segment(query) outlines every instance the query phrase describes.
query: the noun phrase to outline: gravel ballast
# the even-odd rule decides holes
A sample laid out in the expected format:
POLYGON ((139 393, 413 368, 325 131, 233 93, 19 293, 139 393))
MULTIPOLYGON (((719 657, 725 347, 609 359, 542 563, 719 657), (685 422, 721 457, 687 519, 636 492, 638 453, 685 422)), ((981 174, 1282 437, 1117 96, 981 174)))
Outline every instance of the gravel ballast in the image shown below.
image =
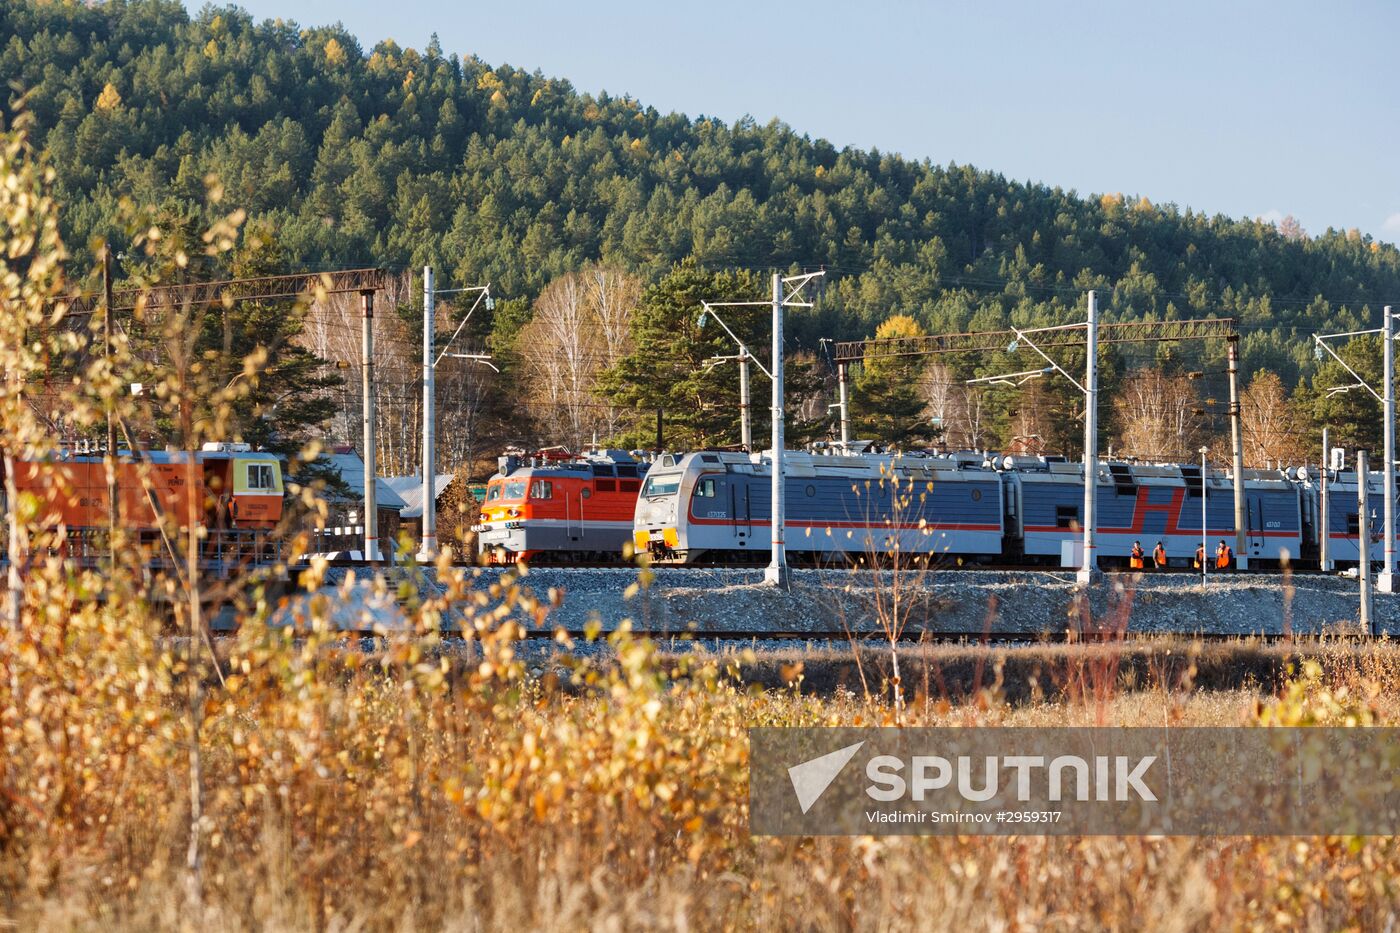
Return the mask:
MULTIPOLYGON (((519 582, 545 601, 553 590, 563 603, 549 614, 544 626, 581 630, 594 618, 608 631, 627 618, 637 630, 660 634, 745 632, 800 633, 837 636, 878 633, 897 612, 907 633, 1024 635, 1030 637, 1067 630, 1226 635, 1356 633, 1360 590, 1357 579, 1325 575, 1213 574, 1204 588, 1197 576, 1184 574, 1108 574, 1087 589, 1076 586, 1073 572, 958 570, 925 573, 794 569, 790 589, 763 586, 761 569, 654 568, 649 586, 634 588, 639 572, 629 568, 543 568, 530 570, 519 582)), ((363 567, 353 588, 343 588, 348 569, 331 568, 323 591, 331 600, 336 625, 345 629, 398 628, 404 620, 393 596, 366 581, 363 567)), ((1381 632, 1400 635, 1400 596, 1377 593, 1376 614, 1381 632)), ((391 569, 386 592, 401 593, 404 582, 423 595, 441 589, 428 569, 426 577, 391 569)), ((477 588, 487 588, 515 568, 467 570, 477 588)), ((288 622, 306 597, 296 597, 275 616, 288 622)), ((539 627, 535 619, 521 619, 531 628, 539 627)))

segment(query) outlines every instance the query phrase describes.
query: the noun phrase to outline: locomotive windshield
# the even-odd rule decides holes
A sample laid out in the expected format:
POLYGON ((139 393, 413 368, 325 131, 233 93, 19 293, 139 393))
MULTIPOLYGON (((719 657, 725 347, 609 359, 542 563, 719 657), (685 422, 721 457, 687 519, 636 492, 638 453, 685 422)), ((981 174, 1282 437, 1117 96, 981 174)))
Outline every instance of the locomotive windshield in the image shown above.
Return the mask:
POLYGON ((646 479, 640 495, 645 498, 652 498, 675 494, 679 489, 681 474, 677 473, 650 476, 646 479))
POLYGON ((521 499, 525 496, 527 484, 525 481, 511 481, 503 484, 502 499, 521 499))

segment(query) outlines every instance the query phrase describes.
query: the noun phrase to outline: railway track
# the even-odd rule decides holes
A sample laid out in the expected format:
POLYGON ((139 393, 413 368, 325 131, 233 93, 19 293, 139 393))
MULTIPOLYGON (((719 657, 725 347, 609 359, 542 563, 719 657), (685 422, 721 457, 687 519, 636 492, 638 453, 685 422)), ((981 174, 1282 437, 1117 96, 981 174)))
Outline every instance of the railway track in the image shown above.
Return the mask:
MULTIPOLYGON (((901 633, 895 640, 899 645, 938 644, 962 644, 970 647, 1050 644, 1121 645, 1167 640, 1212 642, 1249 641, 1273 643, 1308 638, 1307 634, 1257 633, 1218 633, 1193 631, 1087 632, 942 632, 924 631, 901 633)), ((669 645, 768 643, 778 642, 859 644, 863 646, 889 645, 890 637, 878 632, 845 633, 839 632, 735 630, 716 631, 656 632, 633 629, 632 634, 669 645)), ((533 643, 553 642, 561 630, 525 630, 523 641, 533 643)), ((390 636, 370 631, 344 631, 346 638, 382 639, 390 636)), ((582 630, 562 629, 575 642, 586 642, 590 634, 582 630)), ((606 639, 605 631, 594 635, 595 642, 606 639)), ((450 641, 456 633, 448 631, 442 635, 450 641)))
MULTIPOLYGON (((1259 633, 1255 634, 1184 632, 1130 632, 1120 635, 1112 633, 1059 633, 1003 632, 982 633, 925 631, 917 633, 902 633, 895 641, 900 644, 911 645, 924 643, 941 644, 965 644, 969 646, 1019 644, 1074 644, 1097 645, 1127 644, 1166 639, 1195 640, 1214 642, 1245 640, 1286 641, 1294 637, 1280 634, 1259 633)), ((859 643, 863 645, 890 643, 890 639, 882 633, 864 633, 849 635, 841 633, 739 631, 735 632, 698 632, 679 634, 638 633, 654 639, 669 642, 710 642, 733 643, 767 641, 859 643)))
MULTIPOLYGON (((926 568, 917 566, 901 568, 907 572, 978 572, 1075 573, 1076 569, 1043 564, 986 564, 969 562, 959 565, 951 563, 935 564, 926 568)), ((618 561, 598 561, 594 562, 551 560, 538 560, 527 563, 527 568, 556 570, 589 569, 637 570, 637 564, 618 561)), ((767 564, 705 563, 685 564, 657 562, 651 565, 652 569, 676 570, 694 573, 733 570, 761 571, 767 564)), ((1160 576, 1200 576, 1200 570, 1187 567, 1135 570, 1125 567, 1103 568, 1103 574, 1110 576, 1141 574, 1147 577, 1160 576)), ((793 570, 862 571, 890 571, 889 565, 876 567, 795 563, 791 565, 793 570)), ((356 559, 335 558, 328 561, 329 567, 364 568, 388 568, 390 564, 356 559)), ((1240 573, 1284 576, 1284 571, 1277 568, 1252 568, 1247 571, 1222 571, 1211 568, 1209 578, 1228 577, 1240 573)), ((1325 574, 1315 567, 1293 566, 1286 572, 1298 576, 1338 575, 1335 571, 1325 574)), ((514 569, 514 564, 478 565, 458 562, 454 567, 505 570, 514 569)))

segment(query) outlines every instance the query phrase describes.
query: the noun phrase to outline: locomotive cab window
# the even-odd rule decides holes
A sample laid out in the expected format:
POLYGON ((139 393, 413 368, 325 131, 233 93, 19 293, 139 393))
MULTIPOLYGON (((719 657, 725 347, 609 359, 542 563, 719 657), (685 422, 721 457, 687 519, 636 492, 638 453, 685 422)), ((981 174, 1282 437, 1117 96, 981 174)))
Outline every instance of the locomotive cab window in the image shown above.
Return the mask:
POLYGON ((537 481, 532 484, 531 491, 531 498, 546 500, 552 498, 553 489, 551 481, 537 481))
POLYGON ((1079 506, 1074 506, 1060 505, 1056 507, 1056 521, 1055 523, 1057 528, 1074 528, 1078 527, 1079 521, 1079 506))
POLYGON ((255 463, 247 465, 247 484, 250 491, 275 491, 275 479, 272 464, 262 463, 255 463))
POLYGON ((1346 514, 1346 533, 1349 535, 1359 535, 1359 512, 1351 512, 1346 514))
POLYGON ((645 498, 652 498, 669 495, 673 495, 678 491, 680 482, 680 474, 651 475, 646 479, 640 495, 645 498))
POLYGON ((714 498, 716 495, 716 482, 712 477, 700 480, 696 487, 695 496, 703 498, 714 498))

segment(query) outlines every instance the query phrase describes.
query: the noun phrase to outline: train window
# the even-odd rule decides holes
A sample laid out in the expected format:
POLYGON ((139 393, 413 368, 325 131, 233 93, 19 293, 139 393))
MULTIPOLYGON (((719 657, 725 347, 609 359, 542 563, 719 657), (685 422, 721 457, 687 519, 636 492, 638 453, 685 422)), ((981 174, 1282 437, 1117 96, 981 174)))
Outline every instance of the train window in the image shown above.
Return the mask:
POLYGON ((1072 505, 1058 505, 1056 508, 1056 528, 1077 528, 1079 523, 1079 507, 1072 505))
POLYGON ((609 464, 593 464, 593 470, 595 477, 611 477, 616 475, 613 465, 609 464))
POLYGON ((625 479, 619 481, 620 491, 626 493, 637 493, 641 487, 641 481, 636 479, 625 479))
POLYGON ((1346 514, 1346 533, 1349 535, 1359 535, 1359 512, 1351 512, 1346 514))
POLYGON ((636 464, 619 464, 616 468, 619 477, 634 477, 638 476, 636 464))
POLYGON ((606 480, 600 479, 595 482, 597 492, 615 492, 617 489, 617 482, 614 480, 606 480))
POLYGON ((488 502, 494 501, 500 497, 502 489, 500 484, 489 484, 487 489, 486 500, 488 502))
POLYGON ((552 498, 552 482, 548 481, 537 481, 532 484, 531 491, 531 499, 548 499, 552 498))
POLYGON ((592 490, 586 486, 581 489, 580 495, 582 499, 586 499, 591 498, 592 494, 592 490))
POLYGON ((712 478, 708 478, 700 480, 697 485, 695 493, 695 497, 708 498, 714 498, 716 495, 716 481, 712 478))
POLYGON ((272 464, 250 464, 247 468, 248 489, 253 490, 269 491, 275 489, 275 481, 272 464))
POLYGON ((522 481, 514 481, 503 484, 502 499, 523 499, 526 493, 526 482, 522 481))
POLYGON ((642 487, 641 496, 645 498, 650 498, 673 495, 678 491, 681 474, 675 473, 671 474, 661 474, 649 476, 642 487))
POLYGON ((702 462, 709 463, 719 463, 720 459, 717 455, 709 454, 703 454, 700 458, 702 462))

